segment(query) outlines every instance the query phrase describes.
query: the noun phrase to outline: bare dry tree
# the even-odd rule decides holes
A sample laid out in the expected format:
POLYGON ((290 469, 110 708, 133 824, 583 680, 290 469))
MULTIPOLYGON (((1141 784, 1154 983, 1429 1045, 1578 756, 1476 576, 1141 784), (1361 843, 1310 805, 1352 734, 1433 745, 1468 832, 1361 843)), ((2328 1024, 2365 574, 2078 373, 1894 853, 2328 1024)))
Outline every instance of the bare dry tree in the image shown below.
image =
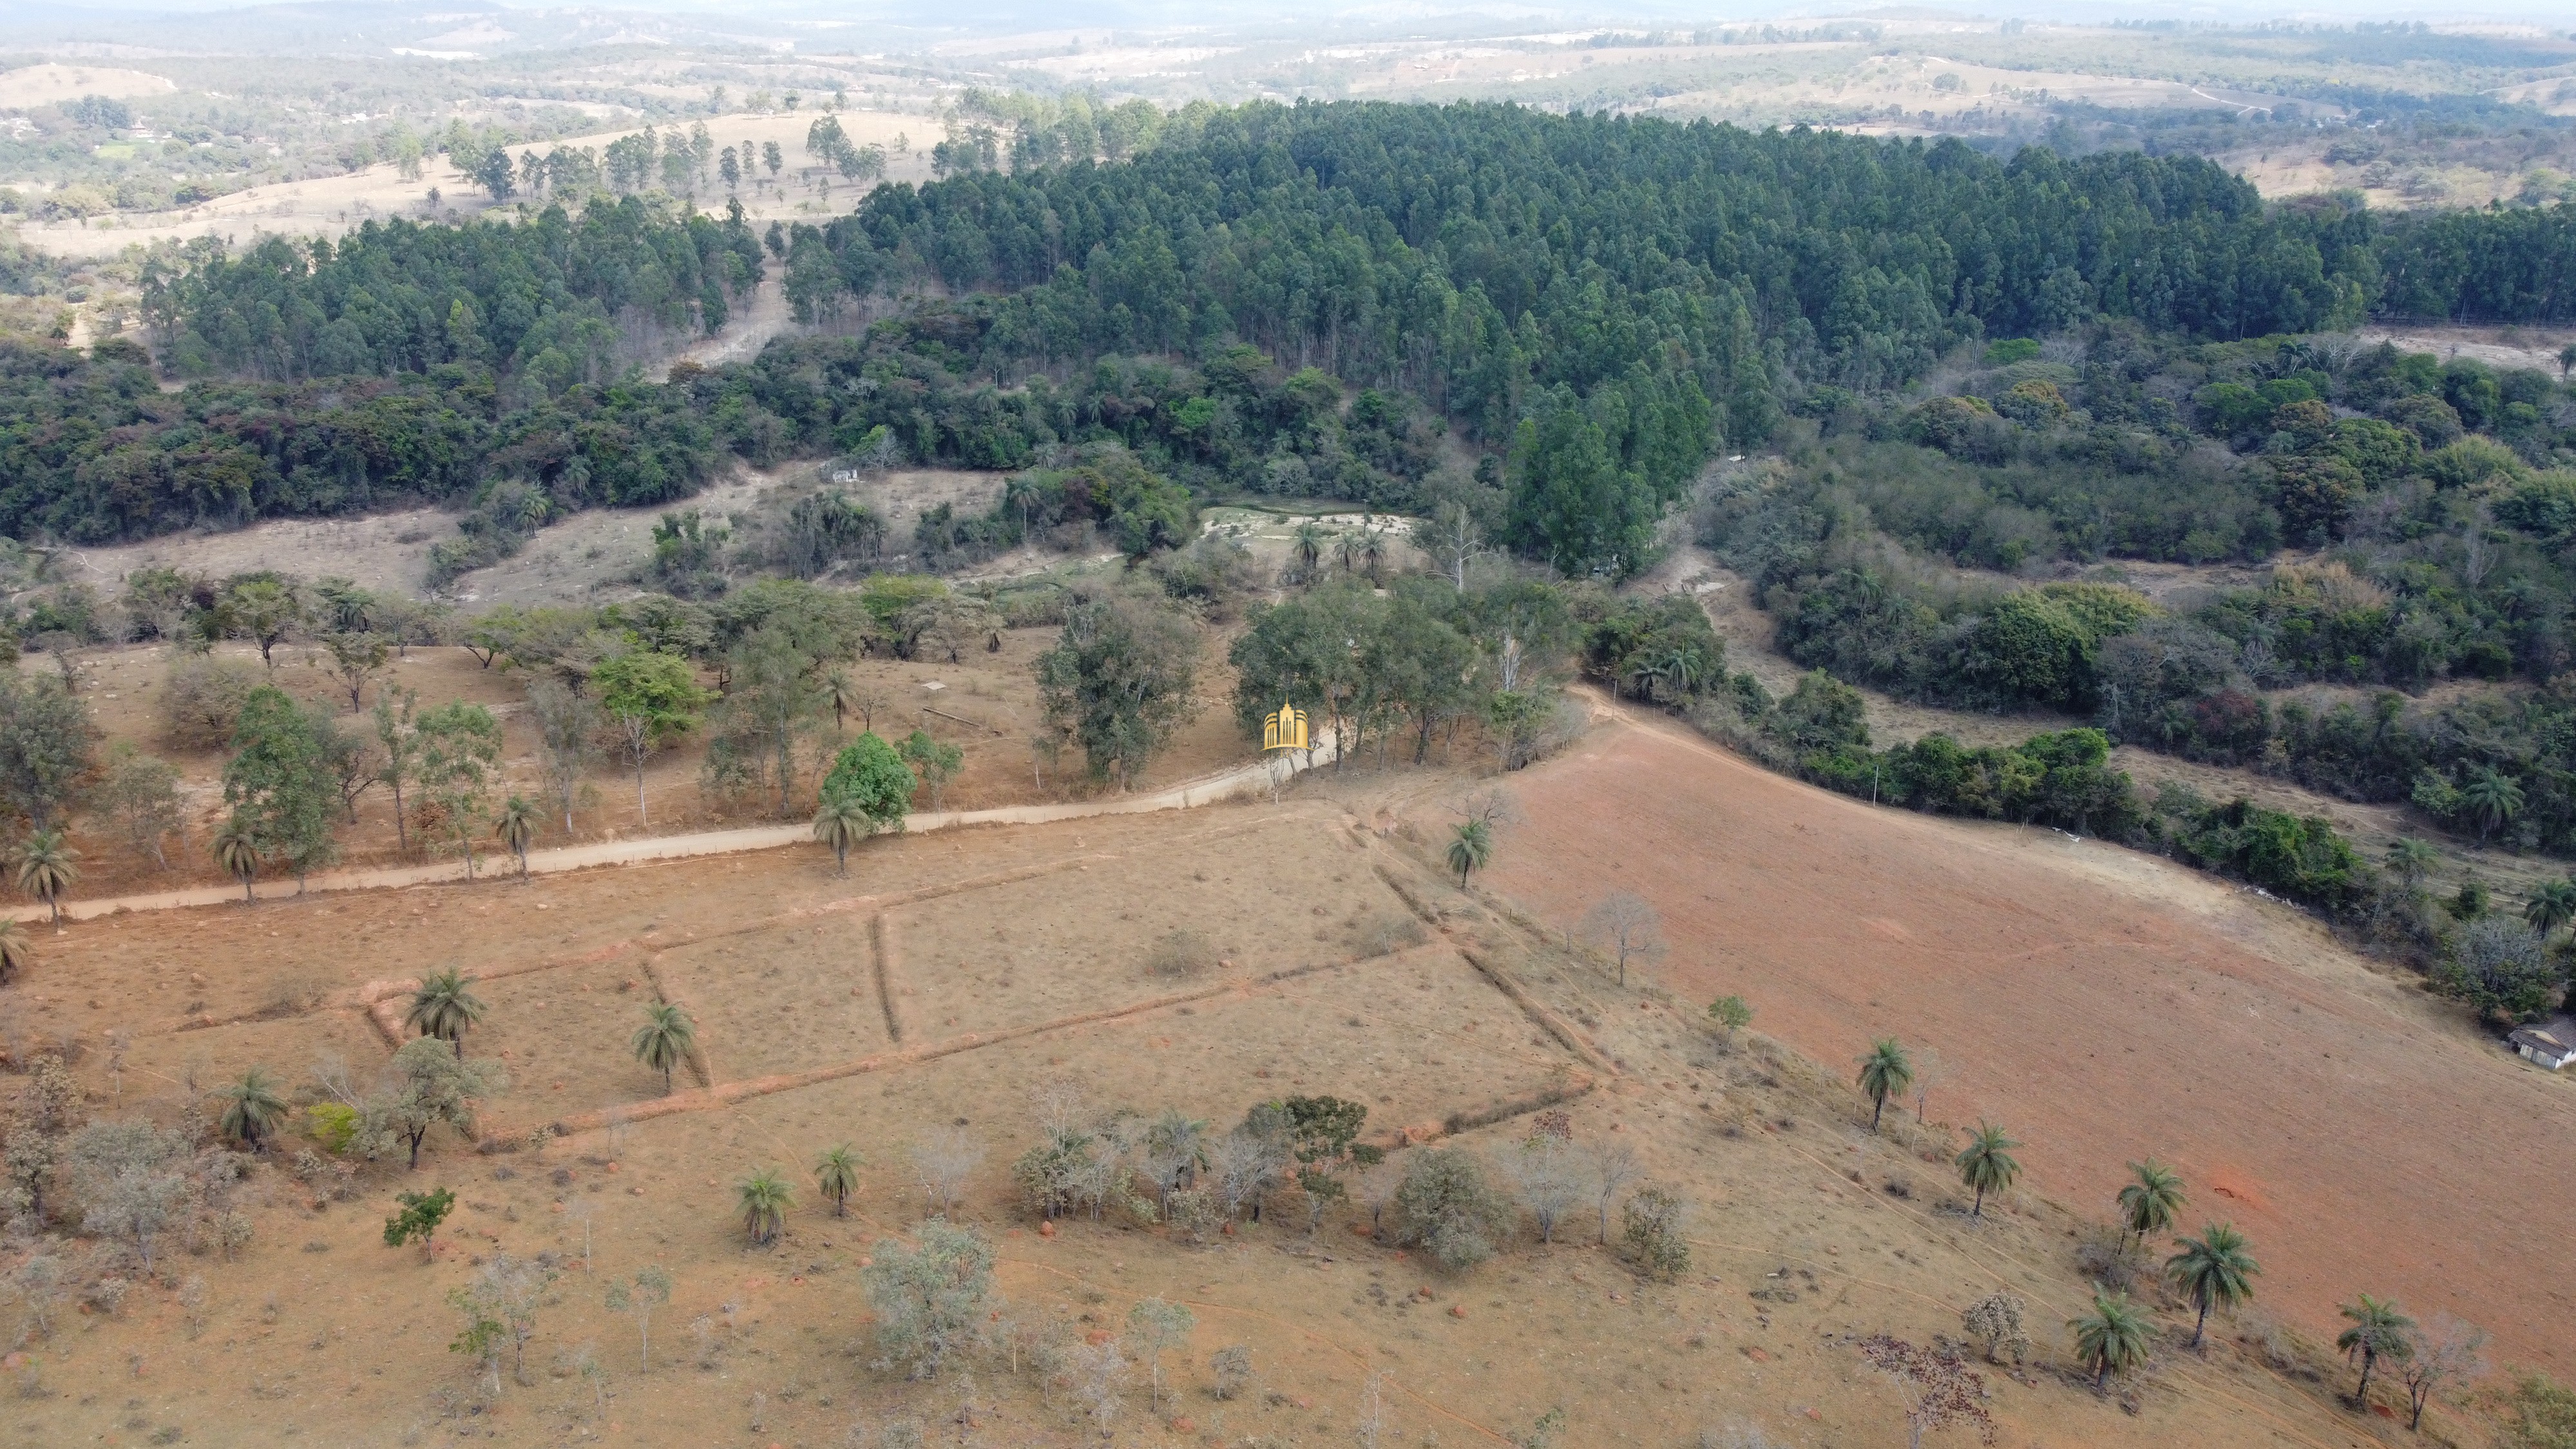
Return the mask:
POLYGON ((1925 1124, 1929 1093, 1932 1088, 1955 1077, 1958 1069, 1956 1064, 1943 1058, 1935 1048, 1923 1047, 1913 1053, 1914 1080, 1913 1091, 1916 1098, 1918 1125, 1925 1124))
POLYGON ((911 1147, 911 1155, 917 1181, 924 1192, 929 1211, 934 1214, 953 1212, 962 1200, 967 1179, 986 1157, 984 1145, 963 1127, 949 1126, 932 1129, 911 1147))
POLYGON ((1596 1142, 1588 1151, 1592 1188, 1596 1201, 1599 1218, 1599 1243, 1605 1246, 1609 1243, 1609 1217, 1612 1204, 1620 1189, 1638 1176, 1641 1169, 1633 1146, 1626 1141, 1605 1141, 1596 1142))
POLYGON ((1631 959, 1650 960, 1666 951, 1660 915, 1651 904, 1635 894, 1622 891, 1605 896, 1586 913, 1583 926, 1584 934, 1614 956, 1619 984, 1625 985, 1626 969, 1631 959))
POLYGON ((2491 1367, 2482 1352, 2489 1336, 2479 1327, 2443 1313, 2434 1315, 2429 1322, 2410 1331, 2412 1351, 2405 1364, 2402 1376, 2410 1401, 2410 1431, 2419 1431, 2426 1404, 2445 1384, 2468 1381, 2483 1376, 2491 1367))

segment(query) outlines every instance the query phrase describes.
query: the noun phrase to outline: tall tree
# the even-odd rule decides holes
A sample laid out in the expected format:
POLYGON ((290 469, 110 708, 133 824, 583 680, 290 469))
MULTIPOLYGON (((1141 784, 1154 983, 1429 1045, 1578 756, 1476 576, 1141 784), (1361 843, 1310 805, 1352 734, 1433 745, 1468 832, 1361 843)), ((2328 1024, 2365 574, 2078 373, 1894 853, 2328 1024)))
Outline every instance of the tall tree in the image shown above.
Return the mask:
POLYGON ((2524 910, 2525 920, 2544 937, 2576 919, 2576 880, 2563 878, 2536 886, 2524 910))
POLYGON ((233 583, 220 598, 215 614, 224 633, 251 640, 259 649, 264 667, 274 674, 273 649, 307 622, 307 603, 294 581, 272 575, 254 575, 233 583))
POLYGON ((263 1147, 286 1116, 288 1108, 274 1081, 263 1068, 253 1066, 237 1079, 218 1088, 213 1095, 224 1104, 216 1129, 225 1139, 255 1151, 263 1147))
POLYGON ((540 773, 548 793, 561 816, 567 836, 574 831, 573 810, 580 791, 581 777, 597 758, 597 737, 601 724, 599 707, 591 698, 552 678, 532 681, 527 694, 528 715, 537 728, 540 773))
POLYGON ((417 764, 421 743, 417 728, 417 692, 406 689, 380 691, 373 712, 373 723, 382 762, 380 777, 393 793, 399 849, 408 856, 407 811, 404 787, 417 779, 417 764))
POLYGON ((822 707, 821 693, 813 676, 819 659, 786 623, 772 622, 763 624, 734 647, 726 657, 728 689, 716 708, 707 762, 710 778, 722 783, 767 781, 775 788, 778 815, 789 815, 801 744, 817 727, 822 707))
POLYGON ((416 776, 426 800, 436 808, 446 830, 462 849, 471 879, 475 868, 474 842, 491 810, 490 792, 499 766, 503 738, 498 723, 484 706, 458 701, 421 715, 417 727, 420 745, 416 776))
POLYGON ((51 828, 73 806, 81 784, 94 768, 94 744, 99 735, 86 705, 57 679, 27 676, 14 668, 0 669, 0 817, 19 814, 39 830, 51 828))
POLYGON ((1077 592, 1067 606, 1066 622, 1057 644, 1035 661, 1041 700, 1048 722, 1081 748, 1094 779, 1114 781, 1123 791, 1198 707, 1195 691, 1199 635, 1188 615, 1172 605, 1137 594, 1092 588, 1077 592))
POLYGON ((390 641, 379 633, 336 629, 321 636, 329 672, 350 697, 352 715, 363 709, 363 693, 367 684, 386 667, 391 653, 390 641))
POLYGON ((706 698, 686 660, 667 653, 640 650, 605 658, 593 669, 592 680, 601 706, 618 732, 636 774, 639 825, 647 822, 645 767, 652 753, 694 728, 706 698))
POLYGON ((235 822, 253 838, 262 857, 285 862, 297 873, 300 893, 306 874, 332 854, 331 817, 339 799, 326 720, 272 686, 261 686, 248 696, 236 721, 233 738, 235 752, 224 772, 224 793, 235 822))

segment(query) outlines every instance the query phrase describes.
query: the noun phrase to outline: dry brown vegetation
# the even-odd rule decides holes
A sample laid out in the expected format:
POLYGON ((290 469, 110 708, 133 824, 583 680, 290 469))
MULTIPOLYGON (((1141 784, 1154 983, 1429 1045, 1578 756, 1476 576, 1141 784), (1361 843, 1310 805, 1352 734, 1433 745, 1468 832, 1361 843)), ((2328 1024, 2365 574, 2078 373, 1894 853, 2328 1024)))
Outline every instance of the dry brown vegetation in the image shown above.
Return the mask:
MULTIPOLYGON (((458 1433, 510 1442, 828 1443, 905 1426, 975 1444, 1092 1443, 1103 1345, 1116 1337, 1132 1376, 1110 1399, 1122 1443, 1351 1443, 1370 1391, 1401 1442, 1508 1443, 1561 1409, 1562 1443, 1880 1440, 1902 1429, 1903 1406, 1860 1348, 1881 1333, 1928 1345, 1956 1337, 1962 1311, 2004 1288, 2029 1301, 2030 1364, 1980 1368, 2006 1443, 2350 1445, 2372 1436, 2330 1397, 2340 1380, 2281 1319, 2218 1326, 2207 1358, 2180 1350, 2189 1315, 2166 1314, 2149 1369, 2096 1398, 2056 1326, 2085 1301, 2077 1254, 2098 1176, 2131 1146, 2063 1130, 2028 1096, 2022 1067, 2063 1053, 2049 1041, 1960 1042, 1970 1074, 1934 1096, 1934 1117, 1991 1109, 2023 1128, 2033 1183, 1970 1223, 1940 1134, 1895 1111, 1881 1136, 1836 1067, 1862 1026, 1946 1030, 1971 999, 1820 1009, 1795 954, 1724 980, 1756 1003, 1761 1031, 1725 1041, 1700 1014, 1711 917, 1670 887, 1725 901, 1852 920, 1851 890, 1933 891, 1882 872, 1948 860, 1944 895, 1981 902, 2056 872, 2020 835, 1884 815, 1696 754, 1636 760, 1624 725, 1518 777, 1524 822, 1504 827, 1495 876, 1513 897, 1455 891, 1433 853, 1470 781, 1439 773, 1311 775, 1282 802, 876 840, 841 880, 818 849, 113 917, 46 934, 0 1025, 13 1065, 67 1050, 86 1112, 182 1119, 194 1092, 262 1063, 311 1101, 307 1067, 329 1053, 368 1071, 392 1049, 409 981, 458 967, 489 1007, 465 1045, 509 1074, 468 1140, 440 1132, 417 1173, 393 1161, 336 1173, 296 1131, 237 1190, 253 1234, 238 1263, 173 1250, 111 1310, 64 1308, 25 1348, 7 1421, 31 1442, 183 1436, 185 1442, 390 1441, 458 1433), (1178 1110, 1222 1133, 1258 1101, 1327 1093, 1368 1107, 1366 1138, 1392 1151, 1308 1230, 1304 1193, 1281 1186, 1257 1226, 1074 1215, 1041 1227, 1010 1183, 1010 1162, 1040 1140, 1039 1111, 1178 1110), (1681 1199, 1689 1265, 1670 1284, 1639 1275, 1586 1188, 1545 1247, 1522 1215, 1489 1263, 1455 1274, 1397 1246, 1380 1209, 1427 1144, 1464 1146, 1497 1182, 1534 1134, 1681 1199), (928 1197, 915 1149, 964 1143, 957 1215, 996 1245, 994 1340, 926 1381, 881 1368, 863 1275, 919 1232, 928 1197), (1660 903, 1677 951, 1623 989, 1592 950, 1565 950, 1556 908, 1621 861, 1624 886, 1660 903), (504 1262, 549 1270, 519 1374, 487 1375, 447 1346, 463 1321, 448 1300, 504 1262), (626 1049, 646 1001, 683 1004, 698 1039, 670 1094, 626 1049), (459 1196, 432 1260, 379 1242, 394 1192, 440 1185, 459 1196), (796 1192, 775 1245, 746 1248, 733 1185, 775 1167, 796 1192), (1132 1310, 1153 1298, 1190 1310, 1151 1405, 1132 1310), (605 1289, 656 1266, 674 1279, 645 1353, 605 1289), (838 1142, 865 1159, 846 1219, 814 1193, 808 1165, 838 1142), (1826 848, 1846 875, 1831 911, 1804 904, 1797 881, 1827 881, 1826 848), (1186 933, 1197 971, 1164 975, 1157 950, 1186 933), (1710 813, 1669 836, 1658 808, 1710 813)), ((2203 897, 2097 871, 2089 907, 2172 944, 2237 929, 2203 897)), ((2287 1322, 2313 1328, 2298 1228, 2240 1200, 2287 1322)), ((2251 1098, 2274 1063, 2239 1055, 2189 1085, 2251 1098)), ((2000 945, 1929 937, 1889 959, 1983 959, 2000 945)), ((2096 992, 2100 1018, 2136 1030, 2154 1004, 2096 992)), ((2157 1121, 2143 1088, 2085 1120, 2157 1121)), ((2195 1194, 2243 1182, 2183 1157, 2195 1194)), ((2417 1066, 2452 1061, 2448 1044, 2395 1041, 2417 1066)), ((2072 929, 2044 909, 2017 929, 2036 943, 2072 929)), ((2308 1005, 2365 988, 2317 979, 2308 1005)), ((1802 930, 1753 924, 1785 950, 1802 930)))

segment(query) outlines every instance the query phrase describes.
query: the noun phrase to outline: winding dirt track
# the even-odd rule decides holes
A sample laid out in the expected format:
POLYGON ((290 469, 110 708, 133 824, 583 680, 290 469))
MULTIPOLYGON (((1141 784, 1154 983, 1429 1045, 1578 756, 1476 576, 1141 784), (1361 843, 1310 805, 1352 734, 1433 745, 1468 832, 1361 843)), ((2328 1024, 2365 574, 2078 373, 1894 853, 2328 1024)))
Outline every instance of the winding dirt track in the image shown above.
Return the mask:
POLYGON ((2397 1296, 2418 1317, 2445 1310, 2490 1329, 2499 1357, 2566 1375, 2576 1368, 2576 1283, 2564 1271, 2576 1227, 2568 1145, 2576 1136, 2576 1090, 2514 1059, 2406 986, 2375 974, 2295 913, 2151 857, 2050 832, 1971 824, 1880 809, 1774 776, 1663 721, 1613 715, 1572 754, 1528 770, 1515 784, 1531 823, 1506 833, 1489 880, 1555 924, 1572 925, 1604 894, 1631 890, 1660 909, 1673 949, 1660 974, 1686 1000, 1739 992, 1757 1009, 1756 1026, 1824 1063, 1849 1062, 1882 1034, 1936 1049, 1957 1071, 1929 1100, 1935 1119, 1995 1118, 2021 1139, 2027 1186, 2106 1219, 2127 1161, 2153 1154, 2178 1167, 2191 1190, 2181 1226, 2231 1218, 2248 1234, 2263 1266, 2259 1298, 2312 1332, 2336 1323, 2336 1305, 2361 1292, 2397 1296))

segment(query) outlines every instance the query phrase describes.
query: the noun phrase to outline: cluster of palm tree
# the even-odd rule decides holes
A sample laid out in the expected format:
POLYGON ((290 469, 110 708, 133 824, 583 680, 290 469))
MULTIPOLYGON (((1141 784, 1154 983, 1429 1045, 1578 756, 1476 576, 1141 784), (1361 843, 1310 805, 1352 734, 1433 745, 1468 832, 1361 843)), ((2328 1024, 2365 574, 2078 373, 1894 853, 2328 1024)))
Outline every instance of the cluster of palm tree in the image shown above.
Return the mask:
MULTIPOLYGON (((2226 1222, 2208 1224, 2199 1237, 2176 1237, 2176 1252, 2162 1265, 2165 1278, 2197 1311, 2194 1332, 2188 1346, 2196 1350, 2205 1343, 2206 1321, 2213 1309, 2231 1312, 2253 1298, 2252 1279, 2261 1273, 2243 1236, 2226 1222)), ((2123 1292, 2096 1291, 2089 1311, 2070 1321, 2080 1362, 2095 1372, 2097 1388, 2147 1360, 2151 1342, 2151 1325, 2146 1313, 2123 1292)), ((2153 1159, 2129 1164, 2131 1179, 2116 1195, 2124 1251, 2132 1241, 2141 1247, 2150 1236, 2170 1231, 2187 1197, 2179 1176, 2153 1159)))
POLYGON ((1292 552, 1296 560, 1296 578, 1310 585, 1323 577, 1322 564, 1328 550, 1346 576, 1365 571, 1374 584, 1380 579, 1388 551, 1386 531, 1371 519, 1358 530, 1329 530, 1312 518, 1300 523, 1292 535, 1292 552))
POLYGON ((1705 681, 1716 669, 1718 663, 1694 645, 1677 644, 1633 660, 1623 677, 1629 688, 1641 698, 1687 699, 1695 683, 1705 681))
MULTIPOLYGON (((2011 1150, 2021 1145, 1999 1125, 1981 1120, 1953 1161, 1964 1185, 1974 1193, 1971 1218, 1981 1219, 1984 1197, 2010 1189, 2021 1169, 2011 1150)), ((1913 1057, 1900 1041, 1892 1037, 1875 1040, 1870 1050, 1859 1058, 1858 1087, 1873 1103, 1871 1131, 1878 1132, 1887 1099, 1902 1098, 1914 1085, 1918 1076, 1913 1057)))
MULTIPOLYGON (((737 1205, 749 1245, 760 1248, 772 1244, 783 1229, 786 1211, 793 1206, 793 1192, 783 1174, 775 1167, 763 1167, 752 1172, 736 1184, 737 1205)), ((818 1193, 832 1204, 835 1217, 847 1217, 847 1202, 857 1189, 859 1171, 866 1159, 846 1142, 827 1149, 815 1162, 814 1172, 818 1193)))
MULTIPOLYGON (((472 979, 454 967, 428 976, 414 989, 405 1024, 422 1035, 451 1043, 461 1058, 464 1034, 485 1017, 488 1005, 471 991, 472 979)), ((666 1094, 673 1089, 675 1071, 695 1050, 694 1021, 682 1007, 670 1002, 650 1002, 644 1006, 646 1020, 629 1042, 636 1061, 664 1076, 666 1094)))

